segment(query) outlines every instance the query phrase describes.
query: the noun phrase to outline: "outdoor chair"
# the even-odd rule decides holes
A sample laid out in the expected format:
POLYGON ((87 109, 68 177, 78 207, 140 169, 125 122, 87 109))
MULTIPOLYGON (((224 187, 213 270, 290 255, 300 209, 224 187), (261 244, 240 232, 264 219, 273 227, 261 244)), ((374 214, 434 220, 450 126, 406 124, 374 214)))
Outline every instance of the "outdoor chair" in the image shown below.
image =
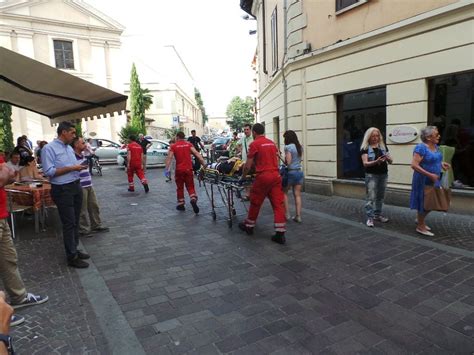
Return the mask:
POLYGON ((32 209, 32 203, 33 197, 31 192, 22 191, 11 189, 6 189, 8 196, 8 208, 10 215, 12 236, 14 240, 16 238, 15 219, 15 214, 20 213, 23 215, 26 210, 32 209), (31 204, 27 203, 31 200, 31 204), (14 200, 21 201, 20 203, 14 200))

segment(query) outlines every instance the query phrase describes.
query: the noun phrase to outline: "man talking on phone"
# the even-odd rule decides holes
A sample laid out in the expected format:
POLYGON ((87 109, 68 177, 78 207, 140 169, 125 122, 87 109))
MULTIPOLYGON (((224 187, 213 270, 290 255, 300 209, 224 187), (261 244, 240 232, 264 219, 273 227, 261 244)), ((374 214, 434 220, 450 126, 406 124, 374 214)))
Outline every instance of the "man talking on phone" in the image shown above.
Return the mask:
POLYGON ((80 171, 88 169, 88 165, 78 164, 74 151, 70 145, 76 136, 76 129, 72 123, 65 121, 59 124, 57 130, 58 137, 44 147, 42 151, 42 162, 44 174, 50 178, 51 186, 51 196, 54 202, 57 206, 63 229, 63 237, 67 260, 68 265, 75 268, 86 268, 90 265, 83 260, 91 258, 88 254, 82 252, 77 249, 79 241, 79 222, 83 197, 80 182, 80 171))

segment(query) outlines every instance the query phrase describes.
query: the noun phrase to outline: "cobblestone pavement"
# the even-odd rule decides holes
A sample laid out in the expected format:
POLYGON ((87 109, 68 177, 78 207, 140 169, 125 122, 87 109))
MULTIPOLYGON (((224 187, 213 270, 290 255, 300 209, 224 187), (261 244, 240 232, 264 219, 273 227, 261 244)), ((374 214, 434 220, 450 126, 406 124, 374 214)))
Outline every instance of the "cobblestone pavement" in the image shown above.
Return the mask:
MULTIPOLYGON (((104 219, 112 231, 82 241, 93 262, 92 270, 73 270, 65 268, 61 241, 52 232, 17 242, 22 274, 29 289, 36 292, 47 292, 51 299, 48 303, 21 311, 29 321, 13 330, 20 353, 112 353, 117 342, 126 334, 128 343, 135 344, 134 351, 121 353, 188 354, 307 354, 314 353, 337 354, 472 354, 474 347, 474 257, 472 250, 473 222, 466 216, 432 215, 428 221, 444 245, 420 239, 414 235, 413 212, 388 205, 385 210, 392 223, 371 230, 363 225, 362 201, 313 195, 304 195, 303 224, 288 223, 287 246, 276 245, 269 240, 273 224, 271 211, 267 202, 259 218, 255 235, 250 237, 227 227, 223 209, 218 212, 218 220, 213 223, 204 189, 199 188, 201 215, 195 216, 188 207, 186 212, 176 212, 174 184, 165 183, 161 169, 148 170, 151 192, 146 195, 137 185, 137 192, 128 194, 125 173, 110 165, 104 171, 104 176, 94 180, 104 219), (108 307, 98 306, 97 293, 108 307), (98 287, 90 287, 93 278, 98 287)), ((238 215, 245 210, 239 204, 238 215)))

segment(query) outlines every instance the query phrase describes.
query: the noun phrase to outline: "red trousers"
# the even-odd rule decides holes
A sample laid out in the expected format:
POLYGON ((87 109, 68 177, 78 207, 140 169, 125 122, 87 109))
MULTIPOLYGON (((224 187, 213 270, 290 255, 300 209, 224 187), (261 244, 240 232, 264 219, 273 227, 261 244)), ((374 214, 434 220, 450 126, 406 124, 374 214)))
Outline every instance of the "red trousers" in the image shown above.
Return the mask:
POLYGON ((127 169, 128 180, 130 189, 134 189, 134 183, 133 178, 134 180, 134 174, 138 175, 137 176, 140 180, 142 184, 147 184, 147 181, 145 177, 144 172, 142 168, 141 162, 138 164, 130 164, 130 168, 127 169))
POLYGON ((282 187, 282 181, 278 172, 269 171, 258 174, 252 186, 250 194, 250 205, 247 218, 245 221, 245 226, 254 228, 261 206, 267 196, 271 203, 274 215, 274 226, 276 232, 285 232, 286 221, 284 203, 284 195, 282 187))
POLYGON ((177 197, 178 205, 184 205, 185 201, 184 196, 184 187, 185 185, 191 200, 197 200, 197 197, 194 186, 194 179, 193 170, 176 170, 175 175, 175 180, 177 188, 177 197))

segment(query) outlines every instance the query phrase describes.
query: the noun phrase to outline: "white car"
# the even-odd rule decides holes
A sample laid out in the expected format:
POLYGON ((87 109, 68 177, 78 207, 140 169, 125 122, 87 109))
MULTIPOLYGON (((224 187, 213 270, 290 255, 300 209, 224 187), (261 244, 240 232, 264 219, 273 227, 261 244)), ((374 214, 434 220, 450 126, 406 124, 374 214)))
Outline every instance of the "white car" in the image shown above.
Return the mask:
MULTIPOLYGON (((165 166, 165 162, 168 154, 169 143, 161 140, 153 139, 148 140, 153 144, 147 151, 147 160, 146 167, 154 167, 165 166)), ((127 155, 127 149, 121 149, 117 157, 117 164, 124 168, 127 155)))

